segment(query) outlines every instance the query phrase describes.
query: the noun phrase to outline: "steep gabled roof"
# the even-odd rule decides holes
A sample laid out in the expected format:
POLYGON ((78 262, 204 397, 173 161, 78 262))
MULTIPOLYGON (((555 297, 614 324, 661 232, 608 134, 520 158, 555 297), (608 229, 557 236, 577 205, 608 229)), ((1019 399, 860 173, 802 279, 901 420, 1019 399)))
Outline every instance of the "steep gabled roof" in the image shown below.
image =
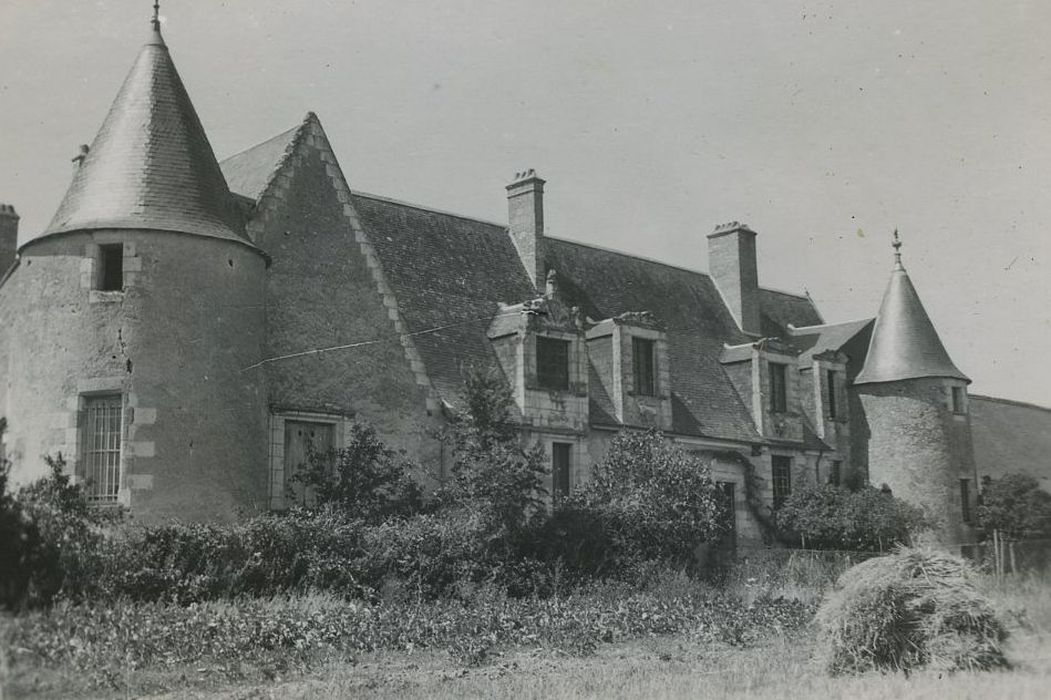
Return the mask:
POLYGON ((893 271, 876 320, 863 369, 855 379, 855 385, 929 377, 955 378, 968 382, 970 381, 951 361, 907 273, 899 260, 893 271))
POLYGON ((853 321, 802 327, 790 326, 788 339, 791 344, 800 349, 799 362, 800 366, 809 366, 812 362, 813 357, 829 350, 841 350, 845 345, 873 323, 873 319, 862 319, 853 321))
MULTIPOLYGON (((375 254, 433 388, 449 404, 458 403, 466 368, 500 368, 487 332, 501 304, 519 304, 536 294, 505 226, 351 190, 349 201, 375 254)), ((673 430, 683 434, 746 442, 764 442, 718 361, 724 343, 743 343, 752 340, 740 331, 708 275, 606 249, 549 237, 545 239, 546 264, 559 273, 559 290, 567 304, 579 306, 585 315, 597 321, 631 311, 650 311, 667 328, 672 388, 673 430)), ((222 162, 234 191, 256 201, 264 196, 298 138, 302 125, 222 162)), ((809 325, 822 321, 809 298, 770 290, 760 290, 761 313, 783 338, 788 324, 809 325)), ((590 411, 591 423, 616 426, 615 409, 593 374, 590 411)))
POLYGON ((71 231, 109 228, 165 230, 246 242, 242 220, 199 120, 156 24, 148 42, 143 46, 55 215, 41 237, 71 231))
POLYGON ((279 169, 284 159, 292 150, 298 136, 313 115, 309 113, 303 123, 248 149, 223 160, 219 165, 231 191, 255 201, 262 195, 279 169))
POLYGON ((811 300, 808 296, 775 290, 760 288, 759 292, 761 333, 765 337, 775 337, 788 338, 788 325, 800 325, 811 326, 824 323, 823 319, 811 300))

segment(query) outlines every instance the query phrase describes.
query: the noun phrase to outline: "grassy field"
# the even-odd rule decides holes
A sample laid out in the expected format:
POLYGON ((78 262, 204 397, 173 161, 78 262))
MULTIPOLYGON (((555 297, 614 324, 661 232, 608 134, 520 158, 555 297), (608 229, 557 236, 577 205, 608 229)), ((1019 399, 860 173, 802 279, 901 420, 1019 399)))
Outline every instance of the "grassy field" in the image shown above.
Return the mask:
POLYGON ((445 651, 380 652, 321 661, 306 673, 290 669, 286 673, 245 668, 240 680, 206 667, 131 670, 108 691, 90 690, 75 675, 51 669, 10 669, 7 697, 98 697, 239 698, 511 698, 676 698, 680 697, 731 698, 1047 698, 1051 690, 1051 582, 1030 578, 1000 585, 987 581, 988 592, 1013 632, 1007 652, 1015 667, 1007 672, 942 675, 932 672, 829 679, 820 665, 817 646, 809 630, 773 635, 745 647, 700 641, 684 635, 670 635, 599 645, 594 654, 575 657, 549 648, 523 649, 492 654, 477 666, 465 667, 445 651))

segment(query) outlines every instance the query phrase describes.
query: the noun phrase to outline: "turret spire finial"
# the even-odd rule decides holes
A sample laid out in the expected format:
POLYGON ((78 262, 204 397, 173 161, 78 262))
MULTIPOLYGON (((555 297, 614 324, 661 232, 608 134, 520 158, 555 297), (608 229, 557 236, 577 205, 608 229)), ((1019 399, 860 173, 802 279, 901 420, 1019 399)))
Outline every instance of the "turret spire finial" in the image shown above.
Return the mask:
POLYGON ((902 243, 896 228, 893 233, 893 238, 892 247, 894 248, 895 262, 895 269, 904 269, 902 264, 901 255, 901 251, 902 243))
POLYGON ((165 43, 161 34, 160 1, 154 0, 153 7, 153 12, 151 20, 151 37, 147 44, 150 45, 164 46, 165 43))

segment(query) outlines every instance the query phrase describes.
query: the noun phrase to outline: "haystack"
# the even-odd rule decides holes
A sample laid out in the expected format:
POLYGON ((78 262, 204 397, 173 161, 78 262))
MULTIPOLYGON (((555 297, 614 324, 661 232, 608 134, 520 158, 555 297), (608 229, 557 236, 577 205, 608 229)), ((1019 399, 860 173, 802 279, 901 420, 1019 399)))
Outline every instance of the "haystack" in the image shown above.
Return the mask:
POLYGON ((924 667, 946 670, 986 670, 1009 665, 1001 649, 1007 633, 990 604, 975 586, 976 573, 966 561, 939 551, 901 548, 893 554, 868 560, 849 569, 841 576, 835 589, 828 594, 817 615, 825 646, 827 668, 831 674, 856 673, 872 670, 907 672, 924 667))

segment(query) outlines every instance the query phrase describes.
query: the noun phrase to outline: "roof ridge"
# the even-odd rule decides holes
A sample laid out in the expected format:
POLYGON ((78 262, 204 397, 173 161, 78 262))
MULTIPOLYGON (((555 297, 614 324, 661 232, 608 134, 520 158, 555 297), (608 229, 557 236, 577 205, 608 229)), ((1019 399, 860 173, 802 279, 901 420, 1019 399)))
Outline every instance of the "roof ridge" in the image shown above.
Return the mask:
POLYGON ((791 296, 805 300, 811 300, 809 294, 805 292, 801 293, 788 291, 783 289, 772 287, 759 286, 760 290, 791 296))
POLYGON ((417 204, 403 200, 358 190, 351 188, 350 191, 352 195, 407 207, 422 211, 444 215, 493 226, 506 230, 509 225, 489 220, 417 204))
POLYGON ((1016 406, 1036 409, 1047 412, 1051 412, 1051 408, 1034 403, 999 397, 996 397, 980 394, 969 393, 970 398, 984 400, 1016 406))
POLYGON ((806 326, 795 326, 790 323, 786 326, 792 334, 796 331, 809 331, 813 329, 829 328, 836 326, 844 326, 857 323, 866 323, 874 321, 875 317, 866 317, 862 318, 854 319, 843 321, 817 324, 806 326))
POLYGON ((642 261, 660 265, 670 268, 711 278, 711 273, 678 265, 646 256, 615 249, 593 243, 589 243, 552 236, 545 234, 545 238, 555 240, 560 242, 603 251, 642 261))

